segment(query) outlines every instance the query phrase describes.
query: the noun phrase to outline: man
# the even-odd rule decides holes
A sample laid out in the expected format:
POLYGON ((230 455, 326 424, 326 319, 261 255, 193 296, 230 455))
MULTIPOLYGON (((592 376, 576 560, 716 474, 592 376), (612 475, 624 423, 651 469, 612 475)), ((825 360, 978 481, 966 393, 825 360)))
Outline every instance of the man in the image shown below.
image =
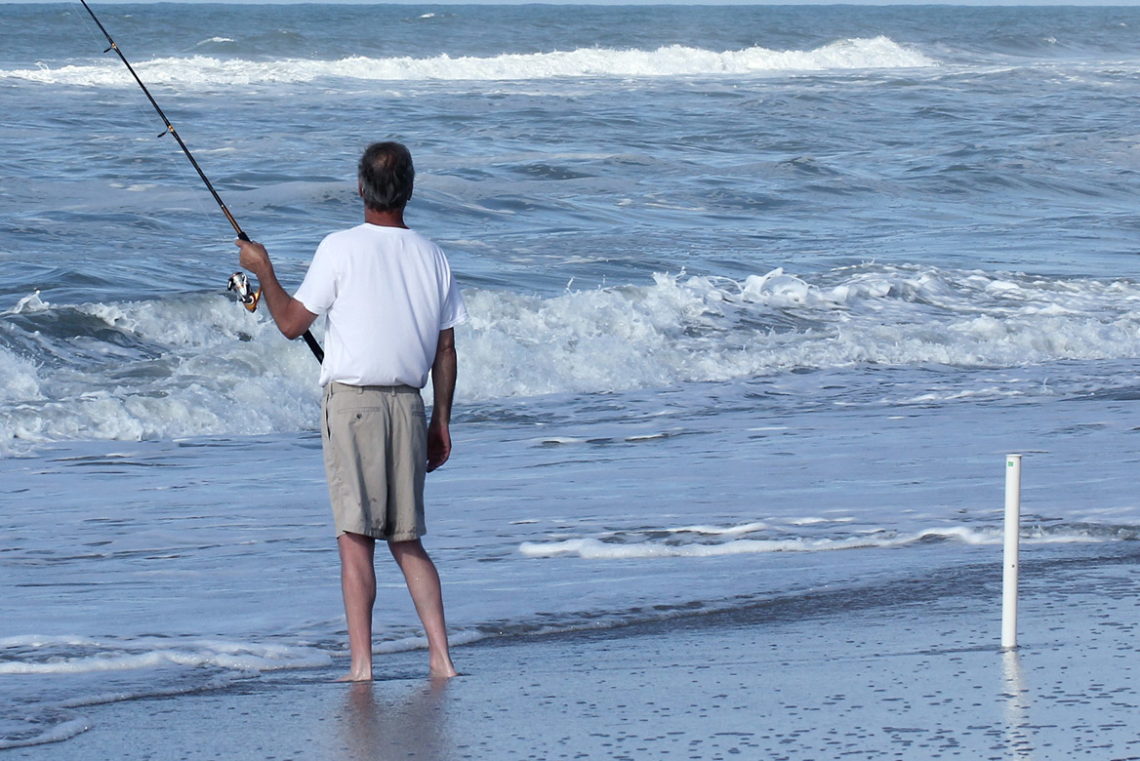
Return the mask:
POLYGON ((453 327, 466 318, 465 307, 444 253, 434 243, 405 226, 404 209, 413 192, 414 170, 410 153, 399 143, 386 142, 370 145, 359 162, 358 189, 364 204, 364 224, 328 235, 320 244, 301 287, 292 298, 280 286, 264 246, 238 240, 241 266, 257 275, 263 299, 282 334, 291 339, 303 334, 320 314, 327 317, 326 343, 320 378, 323 387, 322 436, 326 473, 336 528, 351 659, 350 671, 342 680, 361 681, 372 679, 372 613, 376 592, 374 553, 376 539, 384 539, 401 569, 428 639, 430 675, 445 678, 457 675, 449 654, 439 575, 419 539, 425 533, 423 501, 424 474, 446 463, 451 451, 449 424, 457 368, 453 327), (419 389, 425 385, 430 369, 434 401, 431 419, 427 426, 419 389))

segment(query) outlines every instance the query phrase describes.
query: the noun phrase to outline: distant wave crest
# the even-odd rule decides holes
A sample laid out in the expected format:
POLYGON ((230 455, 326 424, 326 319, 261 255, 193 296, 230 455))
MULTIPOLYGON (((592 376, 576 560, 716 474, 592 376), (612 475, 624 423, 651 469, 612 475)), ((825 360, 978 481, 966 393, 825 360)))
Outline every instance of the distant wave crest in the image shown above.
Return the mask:
MULTIPOLYGON (((758 47, 720 52, 678 45, 665 46, 654 50, 630 50, 590 48, 542 53, 508 53, 487 57, 455 57, 445 54, 429 58, 396 57, 380 58, 357 56, 327 61, 296 58, 260 61, 199 56, 155 59, 134 64, 140 75, 148 82, 180 86, 302 83, 327 78, 385 81, 498 81, 579 78, 746 75, 779 72, 932 67, 938 63, 915 49, 882 37, 845 39, 809 51, 781 51, 758 47)), ((96 64, 0 71, 0 79, 22 79, 48 84, 83 86, 112 86, 132 84, 126 71, 116 61, 96 64)))

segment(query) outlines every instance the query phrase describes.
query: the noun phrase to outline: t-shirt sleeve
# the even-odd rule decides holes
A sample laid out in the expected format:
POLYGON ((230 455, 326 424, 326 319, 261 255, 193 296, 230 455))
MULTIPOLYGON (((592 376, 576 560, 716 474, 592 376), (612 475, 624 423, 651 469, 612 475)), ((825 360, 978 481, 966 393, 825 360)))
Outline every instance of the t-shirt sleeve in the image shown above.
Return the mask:
POLYGON ((304 279, 294 296, 309 312, 321 316, 329 310, 336 296, 336 284, 332 258, 327 245, 329 238, 325 238, 318 247, 304 279))
POLYGON ((458 287, 453 274, 449 272, 449 277, 447 291, 441 311, 439 331, 446 330, 466 321, 468 315, 462 295, 458 287))

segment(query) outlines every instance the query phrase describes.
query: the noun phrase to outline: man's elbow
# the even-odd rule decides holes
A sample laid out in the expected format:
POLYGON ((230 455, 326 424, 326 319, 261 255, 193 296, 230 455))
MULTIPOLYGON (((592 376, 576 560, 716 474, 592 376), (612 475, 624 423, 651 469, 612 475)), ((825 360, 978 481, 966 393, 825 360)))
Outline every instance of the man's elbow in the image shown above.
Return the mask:
POLYGON ((440 332, 436 346, 435 355, 433 363, 433 367, 438 366, 442 363, 449 363, 454 364, 456 360, 456 356, 454 336, 454 329, 449 328, 440 332))
POLYGON ((278 329, 290 341, 303 335, 309 328, 318 315, 309 312, 303 305, 293 300, 282 315, 274 315, 278 329))

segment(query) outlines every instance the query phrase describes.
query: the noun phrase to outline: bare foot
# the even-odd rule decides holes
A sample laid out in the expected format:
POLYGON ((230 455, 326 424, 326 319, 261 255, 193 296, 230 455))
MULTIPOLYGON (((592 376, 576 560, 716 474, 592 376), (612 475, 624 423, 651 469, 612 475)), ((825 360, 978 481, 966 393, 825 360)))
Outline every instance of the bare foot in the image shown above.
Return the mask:
POLYGON ((459 675, 449 658, 447 660, 439 664, 431 663, 429 670, 429 677, 432 679, 450 679, 459 675))
POLYGON ((337 682, 367 682, 373 679, 371 671, 358 673, 356 672, 351 672, 335 680, 337 682))

